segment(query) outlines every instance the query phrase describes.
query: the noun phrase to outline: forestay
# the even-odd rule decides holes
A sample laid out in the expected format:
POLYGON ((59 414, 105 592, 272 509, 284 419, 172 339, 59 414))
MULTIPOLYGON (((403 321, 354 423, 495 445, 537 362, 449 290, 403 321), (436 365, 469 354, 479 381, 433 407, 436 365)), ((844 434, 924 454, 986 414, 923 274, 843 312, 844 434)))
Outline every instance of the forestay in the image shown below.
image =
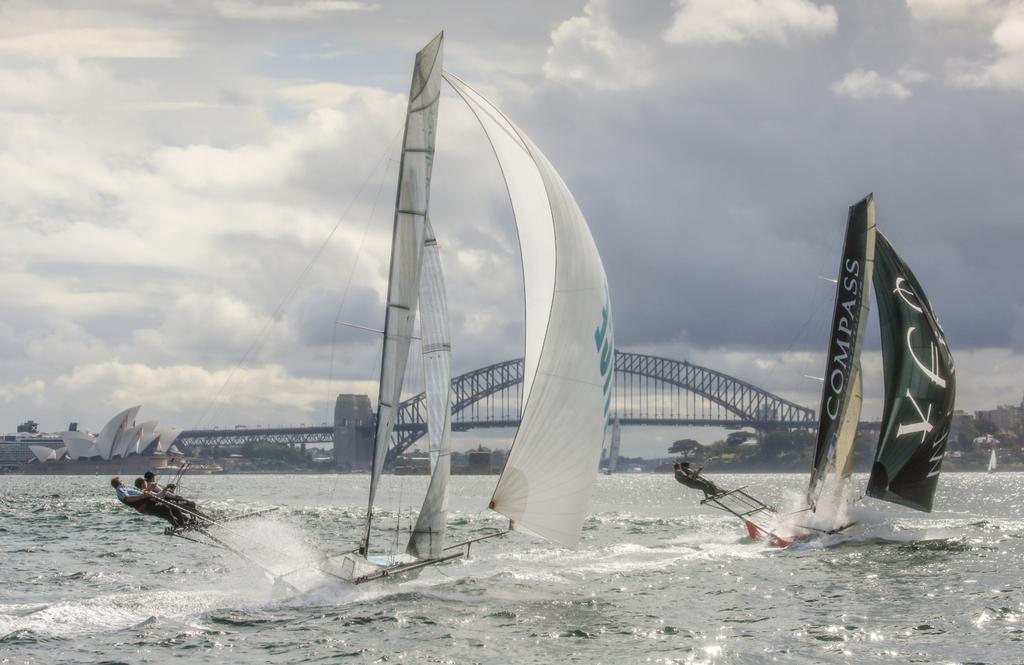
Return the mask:
POLYGON ((872 194, 850 207, 836 290, 836 296, 826 363, 822 396, 819 412, 819 426, 811 477, 807 493, 808 502, 812 507, 816 505, 826 473, 838 465, 849 473, 854 441, 862 400, 859 396, 860 354, 870 303, 870 288, 874 258, 875 228, 875 211, 872 194))
POLYGON ((407 548, 407 553, 420 559, 441 557, 443 553, 450 471, 451 359, 450 329, 444 280, 438 245, 428 218, 425 227, 425 239, 419 300, 421 341, 424 372, 428 446, 430 455, 432 473, 427 492, 407 548))
POLYGON ((442 32, 417 54, 410 92, 399 174, 386 311, 374 449, 366 526, 361 550, 364 554, 368 550, 373 505, 377 487, 389 446, 396 412, 399 405, 416 311, 429 200, 429 189, 434 149, 441 74, 443 38, 442 32))
POLYGON ((511 518, 513 529, 528 532, 567 546, 578 544, 600 458, 612 392, 614 343, 611 312, 603 266, 585 219, 566 185, 536 146, 497 108, 461 80, 446 71, 445 78, 473 111, 487 134, 501 167, 515 216, 523 262, 526 303, 526 329, 523 414, 509 455, 489 507, 511 518))
POLYGON ((874 285, 879 306, 885 385, 885 398, 880 437, 867 490, 869 496, 930 512, 947 441, 955 401, 955 378, 953 358, 930 304, 915 276, 883 235, 878 233, 874 285))

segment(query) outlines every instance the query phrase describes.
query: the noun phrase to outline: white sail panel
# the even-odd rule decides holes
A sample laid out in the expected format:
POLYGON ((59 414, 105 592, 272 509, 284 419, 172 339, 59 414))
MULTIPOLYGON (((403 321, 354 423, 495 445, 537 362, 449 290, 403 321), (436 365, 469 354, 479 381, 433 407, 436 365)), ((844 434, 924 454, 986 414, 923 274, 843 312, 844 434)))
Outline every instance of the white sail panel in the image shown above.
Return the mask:
MULTIPOLYGON (((839 479, 844 480, 848 479, 853 471, 855 440, 863 403, 863 383, 861 366, 858 359, 853 371, 853 388, 840 428, 836 446, 835 461, 836 473, 839 479)), ((862 317, 867 318, 866 311, 862 317)))
POLYGON ((372 510, 377 487, 389 446, 397 409, 399 405, 414 324, 419 288, 425 224, 429 200, 429 188, 434 149, 440 85, 443 32, 417 54, 410 92, 399 175, 386 312, 373 462, 369 495, 367 520, 363 549, 368 547, 372 510))
POLYGON ((522 135, 497 108, 462 81, 449 72, 445 72, 445 78, 468 104, 483 127, 496 154, 509 194, 517 224, 517 232, 521 250, 526 307, 525 320, 526 325, 522 403, 527 405, 537 371, 544 342, 554 295, 555 271, 555 232, 551 223, 552 211, 542 176, 522 135), (547 223, 523 223, 518 220, 547 220, 547 223))
POLYGON ((437 558, 443 554, 450 472, 451 390, 451 339, 444 279, 437 242, 428 218, 426 223, 425 238, 419 301, 421 341, 425 382, 428 445, 432 472, 430 483, 407 547, 407 553, 418 558, 437 558))
POLYGON ((462 81, 446 72, 446 79, 471 108, 485 130, 500 163, 513 206, 523 258, 526 288, 526 339, 524 406, 520 426, 491 502, 491 508, 511 518, 513 528, 568 546, 577 546, 589 503, 603 444, 612 389, 614 346, 610 306, 603 266, 584 217, 566 185, 538 148, 497 108, 462 81))

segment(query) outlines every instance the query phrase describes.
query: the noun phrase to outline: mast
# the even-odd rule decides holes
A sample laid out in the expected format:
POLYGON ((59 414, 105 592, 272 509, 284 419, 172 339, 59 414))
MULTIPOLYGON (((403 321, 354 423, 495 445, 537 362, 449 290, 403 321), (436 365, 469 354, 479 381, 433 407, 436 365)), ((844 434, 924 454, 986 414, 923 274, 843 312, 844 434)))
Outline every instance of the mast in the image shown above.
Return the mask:
POLYGON ((513 208, 523 262, 526 315, 522 419, 489 507, 511 519, 513 528, 571 547, 577 545, 596 476, 608 420, 614 376, 614 340, 611 308, 603 266, 584 217, 566 185, 534 143, 494 105, 461 80, 446 71, 445 78, 475 114, 489 140, 499 162, 513 208))
POLYGON ((443 44, 442 32, 416 55, 408 104, 398 181, 381 367, 373 458, 365 530, 360 549, 364 555, 368 552, 375 495, 390 443, 396 411, 399 405, 413 329, 418 296, 436 129, 443 44))
POLYGON ((612 430, 611 441, 609 450, 608 473, 612 474, 616 472, 618 459, 620 454, 621 430, 619 419, 617 416, 613 419, 612 426, 612 430))
POLYGON ((837 282, 836 296, 824 376, 824 382, 819 413, 819 425, 812 469, 807 495, 808 505, 815 508, 826 473, 837 464, 837 451, 842 447, 843 460, 839 463, 845 467, 850 462, 862 400, 853 398, 859 384, 859 359, 870 303, 869 287, 873 272, 875 233, 875 212, 873 196, 869 195, 849 208, 847 228, 837 282))
POLYGON ((451 391, 451 351, 450 330, 444 281, 438 245, 428 217, 426 222, 425 241, 419 302, 427 423, 427 433, 432 473, 428 489, 407 546, 407 553, 421 559, 441 557, 443 553, 450 471, 451 391))
POLYGON ((930 303, 916 277, 884 236, 879 232, 877 240, 876 268, 873 279, 879 309, 885 385, 885 399, 879 440, 867 490, 869 496, 928 512, 931 508, 950 429, 955 400, 955 375, 954 360, 930 303))

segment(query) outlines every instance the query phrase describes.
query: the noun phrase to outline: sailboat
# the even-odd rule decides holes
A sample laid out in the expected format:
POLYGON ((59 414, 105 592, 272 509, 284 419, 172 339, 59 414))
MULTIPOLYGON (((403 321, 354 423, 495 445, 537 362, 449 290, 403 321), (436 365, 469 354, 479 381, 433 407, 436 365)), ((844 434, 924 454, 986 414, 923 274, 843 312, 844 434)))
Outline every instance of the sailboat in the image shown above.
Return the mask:
POLYGON ((994 473, 997 469, 997 456, 996 449, 994 446, 991 450, 990 456, 987 468, 987 473, 994 473))
POLYGON ((587 223, 567 186, 535 144, 494 105, 458 77, 442 70, 443 32, 417 53, 408 105, 396 203, 374 447, 365 528, 357 550, 326 559, 320 569, 354 584, 412 572, 463 556, 479 538, 446 546, 444 539, 450 471, 451 348, 443 274, 435 236, 428 209, 441 81, 445 80, 473 112, 487 136, 501 168, 516 220, 523 265, 526 317, 522 414, 506 463, 487 507, 509 518, 509 528, 569 547, 578 545, 603 446, 612 396, 614 341, 611 309, 604 269, 587 223), (375 498, 387 455, 401 394, 417 309, 419 313, 426 388, 431 479, 405 552, 399 555, 375 554, 372 541, 375 498))
POLYGON ((813 532, 835 533, 852 525, 835 523, 836 514, 824 515, 823 505, 833 509, 843 500, 853 469, 854 445, 863 399, 860 357, 873 287, 878 305, 884 368, 884 402, 880 434, 866 491, 866 495, 926 512, 931 510, 951 425, 955 396, 955 374, 953 357, 933 309, 915 275, 876 226, 874 197, 870 195, 850 207, 839 271, 819 414, 819 426, 806 498, 809 510, 832 523, 825 528, 789 527, 773 510, 741 489, 713 495, 703 501, 743 519, 750 536, 782 547, 811 536, 813 532), (823 492, 828 485, 833 489, 827 502, 823 492))

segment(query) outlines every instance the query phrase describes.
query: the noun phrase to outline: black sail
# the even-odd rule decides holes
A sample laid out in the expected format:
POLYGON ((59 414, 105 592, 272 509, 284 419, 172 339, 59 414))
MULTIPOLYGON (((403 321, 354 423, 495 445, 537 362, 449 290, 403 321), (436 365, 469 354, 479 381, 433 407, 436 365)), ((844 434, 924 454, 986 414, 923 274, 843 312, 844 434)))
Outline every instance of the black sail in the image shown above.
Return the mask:
POLYGON ((930 511, 946 446, 954 407, 955 387, 954 361, 929 301, 913 273, 880 232, 876 242, 876 260, 873 280, 878 304, 884 365, 885 397, 880 436, 867 491, 870 496, 924 511, 930 511))
POLYGON ((855 375, 859 362, 860 349, 868 312, 870 297, 869 287, 874 249, 874 202, 871 194, 849 208, 847 228, 837 281, 836 296, 824 376, 824 383, 819 414, 819 426, 812 471, 807 494, 809 503, 814 507, 821 490, 821 484, 834 458, 845 415, 856 387, 855 375))

